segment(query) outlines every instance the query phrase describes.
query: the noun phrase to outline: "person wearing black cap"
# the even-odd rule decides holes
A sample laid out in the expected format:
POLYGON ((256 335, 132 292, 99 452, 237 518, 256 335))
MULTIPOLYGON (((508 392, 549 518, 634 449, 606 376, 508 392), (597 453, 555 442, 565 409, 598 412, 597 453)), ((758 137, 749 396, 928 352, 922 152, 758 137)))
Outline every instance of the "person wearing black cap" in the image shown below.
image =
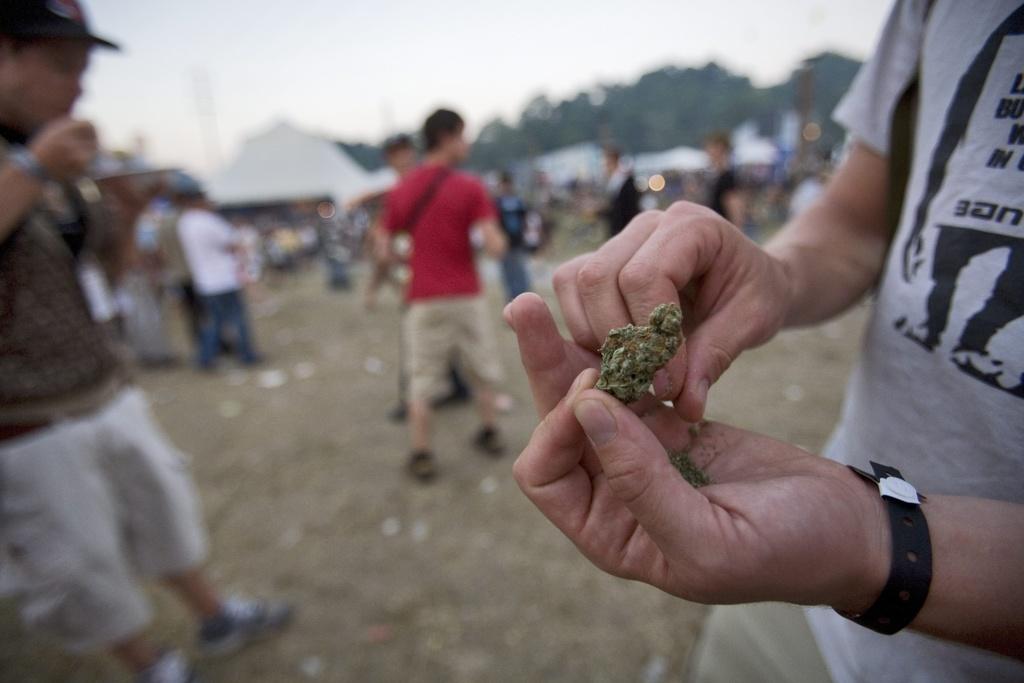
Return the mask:
POLYGON ((234 332, 234 346, 243 365, 254 365, 262 361, 251 338, 249 321, 245 303, 240 237, 238 231, 227 221, 215 213, 202 187, 193 180, 190 187, 178 187, 175 198, 181 210, 177 225, 177 232, 203 312, 198 353, 199 368, 212 371, 226 331, 234 332))
POLYGON ((155 423, 143 394, 133 387, 129 371, 106 323, 113 316, 107 283, 118 278, 135 221, 150 198, 142 196, 127 182, 91 181, 85 176, 97 151, 97 136, 90 123, 71 117, 92 48, 117 46, 91 33, 80 5, 72 0, 6 0, 0 4, 0 416, 0 563, 12 575, 23 621, 31 629, 52 636, 74 652, 106 648, 136 672, 138 681, 184 682, 197 680, 180 653, 159 651, 142 636, 151 611, 132 574, 163 576, 202 620, 199 645, 209 651, 226 651, 279 628, 289 618, 290 608, 281 604, 220 597, 199 569, 207 548, 196 494, 180 454, 155 423))

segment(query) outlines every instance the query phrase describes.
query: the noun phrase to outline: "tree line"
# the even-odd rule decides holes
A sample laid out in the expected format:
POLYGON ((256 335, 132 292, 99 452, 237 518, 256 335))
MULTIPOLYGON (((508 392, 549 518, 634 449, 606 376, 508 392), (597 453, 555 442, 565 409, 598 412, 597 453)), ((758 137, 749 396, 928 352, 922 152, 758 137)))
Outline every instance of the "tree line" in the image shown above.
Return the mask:
MULTIPOLYGON (((718 130, 729 130, 752 119, 766 135, 776 131, 783 113, 797 109, 802 68, 795 69, 786 81, 770 87, 756 87, 748 77, 732 72, 713 61, 701 67, 668 66, 643 74, 634 83, 598 85, 557 102, 542 94, 528 102, 517 122, 509 123, 499 118, 484 124, 474 144, 470 166, 478 170, 504 169, 515 162, 565 146, 588 141, 612 142, 628 153, 658 151, 684 145, 699 147, 706 134, 718 130)), ((808 60, 813 97, 809 117, 822 127, 818 146, 825 150, 841 142, 844 134, 841 128, 831 120, 831 113, 858 70, 860 62, 833 52, 825 52, 808 60)), ((355 160, 371 170, 382 164, 379 146, 339 143, 355 160)))

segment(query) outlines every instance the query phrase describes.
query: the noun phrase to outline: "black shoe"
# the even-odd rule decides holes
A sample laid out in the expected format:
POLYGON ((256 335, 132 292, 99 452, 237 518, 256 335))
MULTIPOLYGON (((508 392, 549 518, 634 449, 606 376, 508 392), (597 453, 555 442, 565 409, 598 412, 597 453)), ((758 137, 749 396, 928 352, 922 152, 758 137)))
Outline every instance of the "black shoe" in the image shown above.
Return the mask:
POLYGON ((399 403, 388 412, 388 419, 398 423, 405 422, 407 418, 407 406, 403 403, 399 403))
POLYGON ((505 452, 505 445, 498 430, 493 427, 483 427, 473 439, 474 446, 485 454, 495 458, 501 457, 505 452))
POLYGON ((432 453, 428 451, 416 451, 411 454, 407 465, 407 469, 411 476, 421 482, 426 483, 432 481, 437 475, 437 469, 435 459, 432 453))

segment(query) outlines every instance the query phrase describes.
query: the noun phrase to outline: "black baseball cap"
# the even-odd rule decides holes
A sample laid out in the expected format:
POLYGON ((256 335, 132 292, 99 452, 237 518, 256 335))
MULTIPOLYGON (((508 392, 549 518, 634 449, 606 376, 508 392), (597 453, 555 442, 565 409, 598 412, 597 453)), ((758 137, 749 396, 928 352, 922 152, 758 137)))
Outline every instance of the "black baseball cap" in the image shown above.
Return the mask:
POLYGON ((397 150, 407 148, 414 147, 414 143, 413 139, 409 134, 399 133, 389 137, 384 141, 382 146, 385 153, 390 153, 397 150))
POLYGON ((110 41, 92 34, 80 3, 76 0, 0 0, 0 35, 29 39, 58 38, 87 40, 102 47, 119 50, 119 46, 110 41))
POLYGON ((192 198, 205 196, 205 191, 201 183, 192 176, 179 170, 174 170, 170 175, 169 186, 172 194, 180 198, 192 198))

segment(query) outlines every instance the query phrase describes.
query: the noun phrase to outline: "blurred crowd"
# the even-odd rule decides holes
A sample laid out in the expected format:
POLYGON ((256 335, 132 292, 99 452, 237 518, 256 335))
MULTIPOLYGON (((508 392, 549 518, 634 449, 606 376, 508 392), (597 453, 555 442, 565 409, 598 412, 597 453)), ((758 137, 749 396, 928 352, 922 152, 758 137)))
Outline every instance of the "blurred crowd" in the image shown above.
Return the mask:
MULTIPOLYGON (((571 233, 567 250, 579 249, 616 234, 641 210, 664 209, 679 200, 704 204, 726 216, 752 239, 763 241, 788 219, 812 203, 823 189, 831 166, 827 158, 812 160, 805 168, 783 173, 766 165, 736 168, 731 165, 729 135, 716 132, 705 145, 713 165, 700 171, 667 171, 654 177, 636 177, 628 156, 611 144, 605 149, 605 184, 579 181, 554 186, 542 171, 517 174, 496 171, 482 175, 511 248, 501 262, 501 278, 509 301, 532 288, 533 260, 543 255, 559 229, 571 233)), ((357 197, 342 207, 325 198, 266 207, 220 209, 207 200, 204 207, 229 223, 237 289, 250 299, 258 316, 281 305, 273 293, 291 274, 322 266, 330 289, 362 289, 367 309, 374 309, 381 286, 391 284, 399 290, 409 276, 402 259, 383 268, 373 254, 372 231, 386 207, 387 190, 357 197), (358 281, 353 272, 368 274, 358 281)), ((198 352, 205 309, 195 291, 193 270, 210 267, 197 253, 189 259, 181 243, 179 223, 191 195, 204 193, 198 181, 180 170, 144 176, 156 195, 137 220, 131 264, 110 302, 122 335, 142 365, 156 367, 182 364, 182 354, 172 348, 162 316, 166 304, 184 313, 198 352)), ((399 134, 382 144, 382 159, 400 176, 417 165, 417 143, 413 137, 399 134)), ((230 351, 236 331, 222 330, 219 350, 230 351)), ((146 167, 138 160, 126 159, 122 164, 146 167)), ((410 247, 399 238, 399 252, 410 247)))

